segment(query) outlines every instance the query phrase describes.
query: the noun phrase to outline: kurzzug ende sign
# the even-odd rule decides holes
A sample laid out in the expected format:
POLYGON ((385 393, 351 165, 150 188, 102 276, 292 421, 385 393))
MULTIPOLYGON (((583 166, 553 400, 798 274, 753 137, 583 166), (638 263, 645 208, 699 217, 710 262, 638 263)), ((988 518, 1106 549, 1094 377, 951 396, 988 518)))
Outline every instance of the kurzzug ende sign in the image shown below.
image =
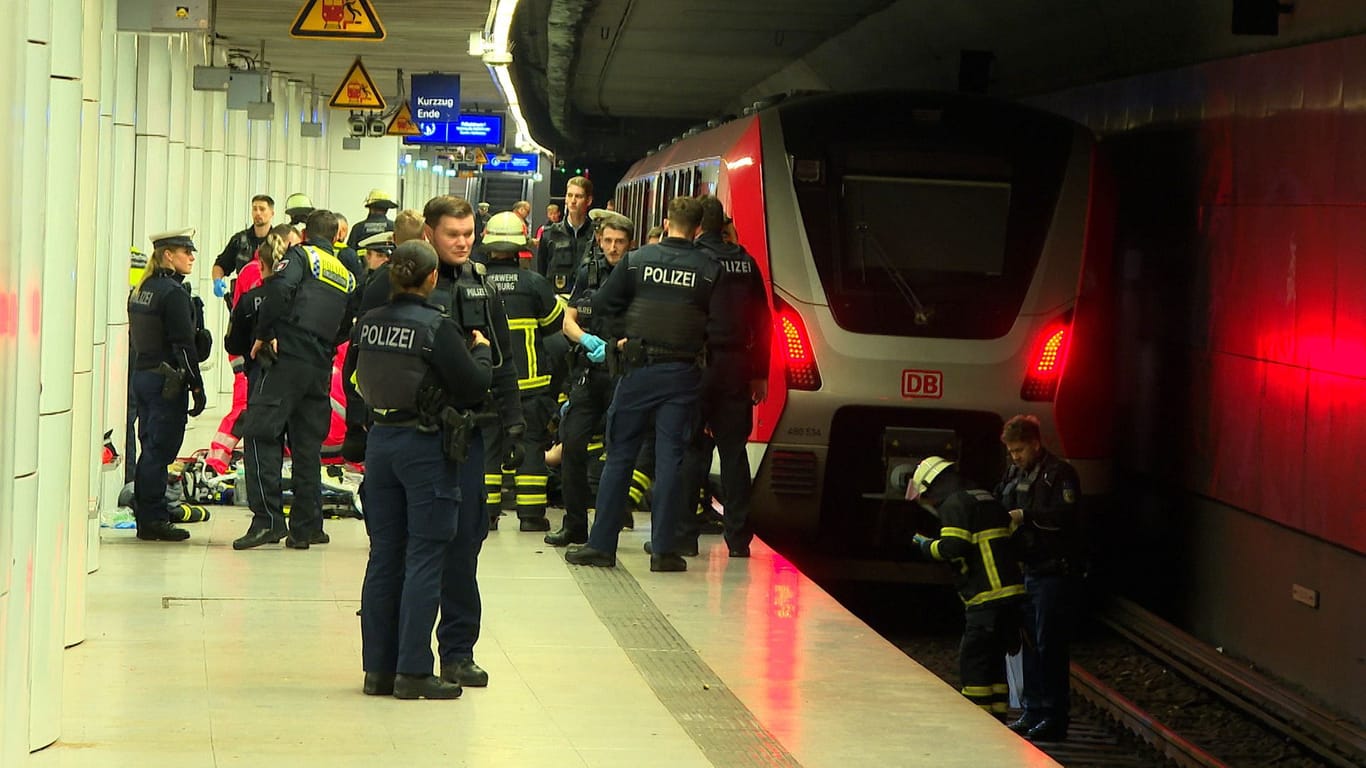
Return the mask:
POLYGON ((419 123, 426 122, 443 123, 457 121, 460 111, 460 75, 442 74, 412 75, 411 110, 415 121, 419 123))

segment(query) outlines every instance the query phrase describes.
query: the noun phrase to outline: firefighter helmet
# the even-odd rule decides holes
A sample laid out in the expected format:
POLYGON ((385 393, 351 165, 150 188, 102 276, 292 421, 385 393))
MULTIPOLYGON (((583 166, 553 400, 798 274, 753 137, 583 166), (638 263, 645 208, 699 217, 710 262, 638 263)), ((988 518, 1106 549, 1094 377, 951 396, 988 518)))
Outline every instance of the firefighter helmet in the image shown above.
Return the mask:
POLYGON ((927 491, 937 477, 945 470, 953 466, 954 462, 938 456, 931 456, 922 460, 916 468, 907 489, 906 496, 907 501, 915 501, 927 491))

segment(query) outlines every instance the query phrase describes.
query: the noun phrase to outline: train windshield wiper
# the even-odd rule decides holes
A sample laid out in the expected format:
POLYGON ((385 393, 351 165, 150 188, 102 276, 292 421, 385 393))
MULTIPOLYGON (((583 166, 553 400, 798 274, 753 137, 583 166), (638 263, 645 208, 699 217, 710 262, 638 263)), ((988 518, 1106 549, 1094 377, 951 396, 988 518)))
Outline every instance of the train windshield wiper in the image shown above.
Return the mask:
POLYGON ((861 255, 865 264, 870 251, 885 270, 891 283, 913 311, 914 322, 920 326, 927 326, 934 311, 922 303, 910 286, 894 265, 866 222, 856 222, 855 228, 858 238, 861 255))

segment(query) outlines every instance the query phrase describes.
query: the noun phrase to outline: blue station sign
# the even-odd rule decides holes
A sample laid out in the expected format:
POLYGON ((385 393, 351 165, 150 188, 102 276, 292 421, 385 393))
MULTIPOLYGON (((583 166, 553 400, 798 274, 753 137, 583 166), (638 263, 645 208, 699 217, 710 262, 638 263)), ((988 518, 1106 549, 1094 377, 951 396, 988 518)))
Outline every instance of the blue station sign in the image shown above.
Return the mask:
POLYGON ((528 173, 535 172, 538 168, 538 155, 534 153, 519 153, 508 156, 505 161, 496 156, 489 156, 488 161, 484 167, 486 171, 508 172, 515 173, 528 173))
POLYGON ((415 122, 453 122, 459 118, 460 108, 460 75, 444 74, 426 74, 411 76, 412 91, 410 108, 415 122))
POLYGON ((415 117, 415 121, 422 134, 418 136, 409 136, 404 138, 404 144, 415 144, 461 146, 482 146, 497 147, 503 144, 503 116, 494 114, 467 114, 458 116, 453 122, 436 122, 423 120, 415 117))

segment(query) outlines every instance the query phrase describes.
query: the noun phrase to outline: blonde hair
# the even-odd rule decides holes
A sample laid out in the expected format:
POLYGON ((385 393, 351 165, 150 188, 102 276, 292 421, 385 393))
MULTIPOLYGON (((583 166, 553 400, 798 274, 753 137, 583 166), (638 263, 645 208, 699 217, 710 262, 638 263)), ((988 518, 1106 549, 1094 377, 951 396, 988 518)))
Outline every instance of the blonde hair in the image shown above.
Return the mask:
POLYGON ((273 273, 275 266, 289 248, 289 238, 292 228, 288 225, 278 225, 269 231, 262 246, 258 248, 257 255, 260 261, 263 274, 273 273))
POLYGON ((156 275, 158 271, 165 269, 172 269, 164 255, 175 249, 171 247, 154 248, 151 255, 148 256, 148 260, 141 279, 136 286, 136 290, 141 291, 147 281, 156 275))
POLYGON ((398 213, 395 219, 393 238, 396 246, 408 241, 420 239, 422 235, 423 220, 421 212, 411 209, 406 209, 398 213))

